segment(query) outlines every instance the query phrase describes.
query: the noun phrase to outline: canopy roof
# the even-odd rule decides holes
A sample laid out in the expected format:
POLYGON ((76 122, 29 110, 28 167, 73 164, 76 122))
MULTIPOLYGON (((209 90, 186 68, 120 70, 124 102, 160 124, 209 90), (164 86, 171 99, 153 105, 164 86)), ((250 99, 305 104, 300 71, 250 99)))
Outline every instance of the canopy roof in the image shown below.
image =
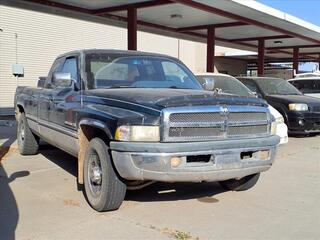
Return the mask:
POLYGON ((301 58, 319 61, 320 51, 320 27, 314 25, 280 11, 274 9, 253 0, 154 0, 150 1, 142 0, 37 0, 23 0, 25 1, 87 14, 95 15, 105 18, 110 18, 116 21, 126 22, 127 18, 127 11, 130 7, 138 9, 137 13, 138 25, 140 29, 182 38, 205 42, 207 38, 207 27, 212 24, 215 28, 216 44, 222 46, 235 48, 244 50, 257 51, 259 39, 265 39, 266 58, 291 58, 293 53, 293 48, 298 47, 301 58))

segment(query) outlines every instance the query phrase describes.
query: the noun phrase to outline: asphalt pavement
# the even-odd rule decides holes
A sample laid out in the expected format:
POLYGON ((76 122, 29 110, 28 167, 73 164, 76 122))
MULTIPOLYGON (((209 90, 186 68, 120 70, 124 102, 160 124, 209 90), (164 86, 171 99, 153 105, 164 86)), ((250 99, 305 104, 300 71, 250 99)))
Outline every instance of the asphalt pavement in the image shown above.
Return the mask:
POLYGON ((19 156, 16 144, 15 126, 0 126, 0 240, 15 239, 22 240, 43 239, 179 239, 289 239, 320 239, 320 136, 303 138, 290 138, 288 144, 280 147, 274 166, 268 171, 262 174, 259 181, 255 187, 245 192, 226 192, 216 183, 183 183, 175 184, 157 183, 141 190, 128 192, 125 201, 118 211, 99 213, 90 208, 76 182, 77 163, 75 158, 51 146, 42 145, 39 154, 34 156, 19 156))

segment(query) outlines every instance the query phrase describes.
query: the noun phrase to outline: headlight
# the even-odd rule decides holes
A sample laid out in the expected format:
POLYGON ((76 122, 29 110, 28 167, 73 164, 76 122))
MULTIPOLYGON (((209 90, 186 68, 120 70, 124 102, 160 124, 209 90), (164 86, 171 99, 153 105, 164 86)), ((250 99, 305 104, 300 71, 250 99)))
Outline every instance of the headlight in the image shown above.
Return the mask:
POLYGON ((160 133, 159 126, 125 126, 125 125, 117 128, 115 136, 115 139, 119 141, 133 141, 148 142, 152 141, 153 142, 159 142, 160 140, 160 133))
POLYGON ((307 104, 299 103, 292 103, 288 105, 289 109, 289 110, 294 111, 308 111, 308 106, 307 104))
POLYGON ((275 119, 275 120, 277 124, 281 124, 284 123, 284 118, 281 116, 275 119))

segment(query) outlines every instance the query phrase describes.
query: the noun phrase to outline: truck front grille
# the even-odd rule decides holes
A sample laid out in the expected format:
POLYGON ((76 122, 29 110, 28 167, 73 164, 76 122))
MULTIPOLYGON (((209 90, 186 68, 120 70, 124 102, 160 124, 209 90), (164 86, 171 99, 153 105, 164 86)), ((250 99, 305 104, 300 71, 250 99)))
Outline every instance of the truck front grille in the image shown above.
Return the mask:
POLYGON ((204 107, 195 107, 197 111, 193 108, 184 107, 180 108, 168 108, 163 111, 163 134, 162 138, 164 142, 185 141, 203 141, 215 139, 219 139, 264 136, 270 134, 270 126, 271 118, 267 108, 248 106, 230 106, 226 107, 212 106, 208 106, 204 107))

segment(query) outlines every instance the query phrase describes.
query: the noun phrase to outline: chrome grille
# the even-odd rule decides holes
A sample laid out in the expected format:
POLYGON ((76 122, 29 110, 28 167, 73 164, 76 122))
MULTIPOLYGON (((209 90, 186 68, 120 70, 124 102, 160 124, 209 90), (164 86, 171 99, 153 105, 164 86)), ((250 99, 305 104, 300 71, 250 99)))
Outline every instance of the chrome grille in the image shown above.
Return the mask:
POLYGON ((216 121, 221 121, 221 117, 220 113, 174 113, 170 115, 170 122, 176 122, 191 123, 198 122, 202 123, 216 121))
POLYGON ((169 130, 169 136, 172 137, 176 137, 195 138, 199 138, 215 136, 219 136, 221 132, 221 128, 219 127, 201 127, 203 128, 195 127, 171 127, 169 130))
POLYGON ((315 112, 320 112, 320 106, 315 106, 311 108, 313 109, 312 110, 315 112))
POLYGON ((257 125, 255 126, 236 126, 228 127, 228 136, 235 136, 253 134, 251 135, 258 134, 264 134, 268 132, 268 125, 257 125))
POLYGON ((261 121, 266 120, 266 113, 260 112, 231 112, 229 115, 229 120, 232 121, 246 121, 250 122, 255 121, 261 121))
POLYGON ((248 106, 230 106, 226 107, 212 106, 208 106, 204 107, 198 107, 192 108, 188 107, 176 108, 168 108, 163 111, 163 131, 162 138, 164 142, 183 141, 203 141, 215 139, 222 139, 236 137, 254 137, 264 135, 268 135, 270 132, 270 115, 267 109, 268 108, 248 106))

